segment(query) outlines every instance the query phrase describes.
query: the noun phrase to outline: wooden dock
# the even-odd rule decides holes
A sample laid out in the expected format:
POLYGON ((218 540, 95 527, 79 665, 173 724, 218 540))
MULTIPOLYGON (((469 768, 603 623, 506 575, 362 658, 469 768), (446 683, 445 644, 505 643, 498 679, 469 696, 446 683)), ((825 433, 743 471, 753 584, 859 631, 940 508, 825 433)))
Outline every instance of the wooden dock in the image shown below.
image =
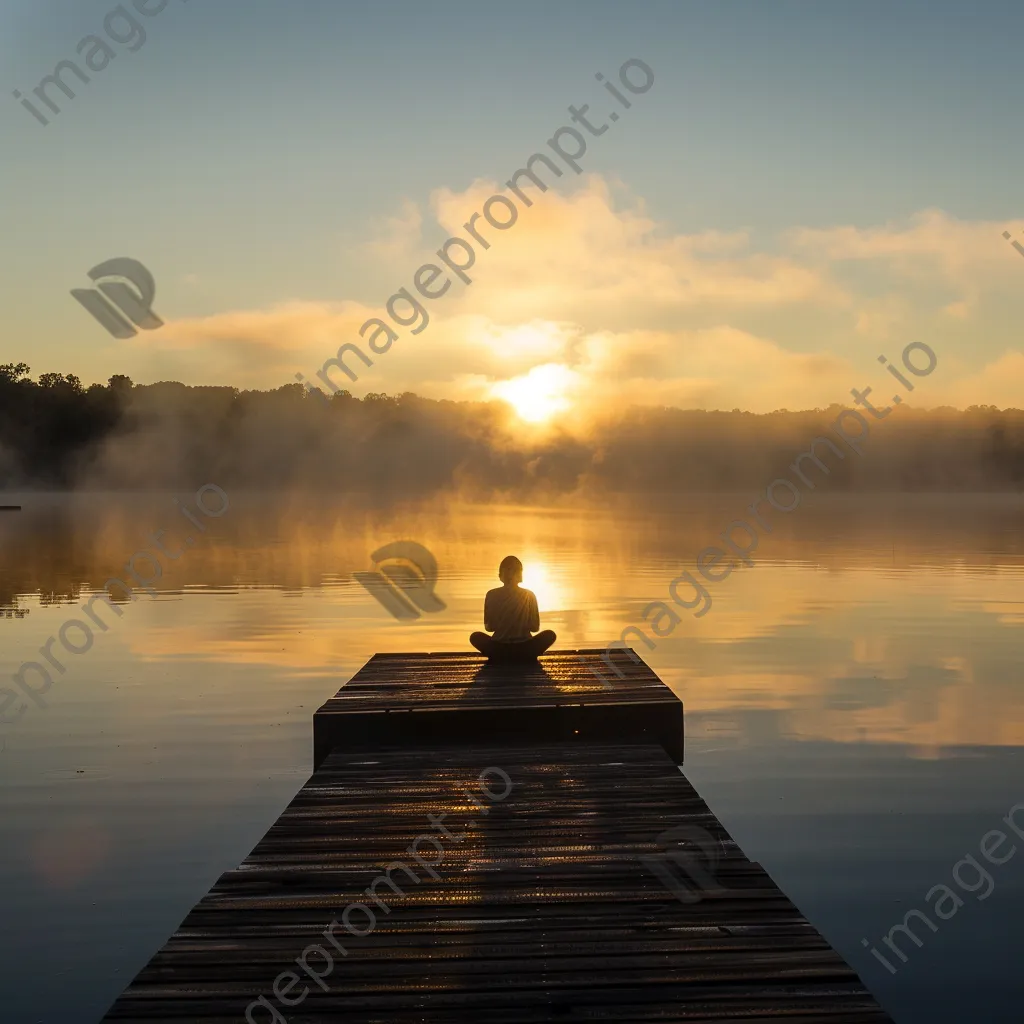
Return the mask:
POLYGON ((377 654, 314 715, 314 770, 335 746, 370 745, 396 746, 477 742, 524 744, 560 740, 579 742, 610 741, 660 743, 679 763, 683 762, 683 704, 645 663, 618 652, 613 664, 621 677, 600 659, 604 650, 555 651, 531 665, 493 666, 477 653, 377 654))
MULTIPOLYGON (((769 1020, 853 1024, 890 1021, 852 971, 759 866, 745 857, 661 744, 639 735, 610 742, 584 733, 542 741, 491 740, 483 712, 499 716, 514 697, 511 680, 493 680, 493 709, 474 694, 473 730, 458 744, 443 715, 457 712, 459 688, 479 682, 467 655, 375 657, 355 678, 351 706, 331 699, 317 715, 377 714, 388 691, 406 708, 421 705, 395 689, 419 676, 419 697, 435 710, 421 715, 409 710, 393 717, 435 723, 441 742, 336 745, 244 863, 223 875, 113 1006, 104 1021, 278 1024, 480 1024, 531 1024, 542 1021, 689 1022, 769 1020)), ((529 701, 559 680, 568 687, 569 707, 586 707, 576 671, 563 651, 541 660, 547 675, 526 686, 529 701)), ((635 677, 616 681, 611 698, 634 692, 645 702, 651 695, 640 681, 656 677, 646 668, 635 677)))

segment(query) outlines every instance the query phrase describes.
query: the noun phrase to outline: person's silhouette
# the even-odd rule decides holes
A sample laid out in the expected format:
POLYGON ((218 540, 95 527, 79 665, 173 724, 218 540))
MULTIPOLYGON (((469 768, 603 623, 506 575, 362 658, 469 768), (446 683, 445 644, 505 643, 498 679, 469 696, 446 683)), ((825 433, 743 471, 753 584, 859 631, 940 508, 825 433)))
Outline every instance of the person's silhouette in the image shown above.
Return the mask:
POLYGON ((523 567, 517 556, 509 555, 501 561, 498 574, 504 586, 487 591, 484 604, 484 626, 492 635, 482 632, 473 632, 470 637, 470 644, 492 661, 501 662, 534 660, 556 641, 556 634, 551 630, 538 631, 540 626, 538 604, 533 592, 521 587, 523 567))

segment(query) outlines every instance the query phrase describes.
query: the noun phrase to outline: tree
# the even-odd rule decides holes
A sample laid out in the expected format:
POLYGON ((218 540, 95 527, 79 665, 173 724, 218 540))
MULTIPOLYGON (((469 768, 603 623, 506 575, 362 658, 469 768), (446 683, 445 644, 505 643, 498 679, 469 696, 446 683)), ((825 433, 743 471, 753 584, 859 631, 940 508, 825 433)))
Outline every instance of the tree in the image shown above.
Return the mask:
POLYGON ((0 382, 13 383, 18 383, 28 375, 30 368, 27 364, 21 363, 14 364, 8 363, 0 365, 0 382))
POLYGON ((82 391, 82 385, 80 380, 77 376, 69 374, 65 375, 57 373, 48 373, 40 375, 38 383, 42 388, 64 388, 77 393, 82 391))

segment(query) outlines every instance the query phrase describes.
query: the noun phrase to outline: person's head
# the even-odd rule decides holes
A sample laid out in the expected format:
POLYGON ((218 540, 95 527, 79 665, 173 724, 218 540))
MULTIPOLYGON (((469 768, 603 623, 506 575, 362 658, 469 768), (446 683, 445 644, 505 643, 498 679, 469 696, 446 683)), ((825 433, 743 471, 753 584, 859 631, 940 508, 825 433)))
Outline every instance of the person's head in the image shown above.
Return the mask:
POLYGON ((507 585, 513 585, 521 582, 523 574, 523 566, 521 561, 514 555, 509 555, 502 560, 499 567, 499 577, 502 582, 507 585))

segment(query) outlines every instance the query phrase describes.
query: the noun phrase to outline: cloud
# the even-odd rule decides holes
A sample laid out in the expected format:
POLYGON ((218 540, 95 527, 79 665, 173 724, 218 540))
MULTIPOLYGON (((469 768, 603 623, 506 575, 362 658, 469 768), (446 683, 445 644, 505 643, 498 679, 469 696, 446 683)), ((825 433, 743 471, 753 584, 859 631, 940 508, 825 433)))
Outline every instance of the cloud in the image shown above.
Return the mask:
POLYGON ((357 303, 289 302, 261 310, 235 310, 205 317, 171 320, 158 332, 139 333, 126 344, 140 353, 174 353, 181 364, 198 374, 198 381, 257 387, 275 387, 292 381, 295 373, 313 366, 313 372, 335 351, 342 340, 358 339, 358 328, 370 317, 381 313, 357 303))
MULTIPOLYGON (((942 393, 946 403, 961 408, 973 405, 994 405, 1000 408, 1024 408, 1024 355, 1021 351, 1007 350, 996 359, 972 373, 968 372, 962 376, 955 373, 946 374, 951 380, 942 393)), ((929 404, 938 405, 937 401, 929 404)))
POLYGON ((401 201, 399 210, 391 216, 370 226, 372 236, 365 246, 368 253, 388 265, 389 269, 407 258, 412 259, 422 245, 423 217, 420 207, 413 200, 406 198, 401 201))
POLYGON ((825 405, 846 395, 854 372, 847 360, 831 353, 803 353, 790 351, 773 341, 725 325, 693 331, 659 332, 637 332, 621 337, 604 334, 591 339, 587 345, 591 404, 596 408, 610 403, 664 405, 716 409, 741 408, 765 413, 779 408, 800 409, 825 405))
MULTIPOLYGON (((939 210, 926 210, 902 223, 864 227, 798 228, 783 234, 768 251, 744 231, 673 232, 650 215, 644 202, 619 183, 591 175, 572 183, 552 178, 547 193, 528 185, 529 208, 520 203, 517 222, 503 232, 477 216, 474 229, 482 235, 468 286, 455 281, 443 297, 424 301, 430 324, 416 336, 403 326, 393 347, 363 368, 351 391, 414 391, 431 397, 489 398, 543 366, 549 379, 572 380, 571 392, 584 406, 613 402, 752 409, 805 408, 846 401, 859 376, 876 370, 874 347, 865 355, 865 339, 892 343, 933 335, 937 324, 950 334, 939 358, 944 368, 956 367, 958 380, 929 379, 927 404, 937 405, 957 395, 1000 395, 1013 405, 1019 367, 998 329, 979 346, 975 341, 979 305, 998 283, 1005 290, 1024 288, 1024 266, 994 223, 960 221, 939 210)), ((449 233, 470 238, 464 225, 501 186, 479 180, 462 192, 439 188, 429 199, 435 225, 426 229, 423 209, 406 199, 363 246, 369 257, 387 260, 377 304, 352 300, 287 302, 261 310, 240 310, 169 322, 160 332, 145 332, 125 343, 160 367, 174 366, 187 382, 274 388, 302 373, 309 379, 347 340, 362 345, 358 328, 373 316, 387 320, 386 300, 402 287, 414 292, 413 275, 449 233)))
POLYGON ((961 221, 937 208, 919 212, 902 223, 863 228, 848 225, 820 229, 798 228, 786 235, 791 248, 815 260, 831 263, 874 262, 885 264, 894 275, 920 281, 940 280, 950 285, 971 290, 1001 286, 1020 286, 1024 265, 1019 264, 1019 257, 1002 237, 1004 229, 1018 236, 1024 222, 961 221))
MULTIPOLYGON (((746 233, 702 232, 690 235, 671 234, 647 215, 643 202, 624 195, 627 205, 618 204, 611 185, 598 176, 589 176, 575 192, 566 195, 529 189, 534 205, 520 213, 520 222, 506 233, 476 224, 491 248, 480 254, 476 282, 460 299, 504 322, 528 316, 551 319, 567 318, 591 328, 636 327, 638 318, 652 323, 674 312, 699 308, 752 308, 842 301, 842 295, 825 274, 783 256, 752 252, 746 233)), ((499 186, 492 182, 477 182, 462 194, 439 189, 431 198, 436 218, 448 231, 465 236, 464 223, 499 186)))

